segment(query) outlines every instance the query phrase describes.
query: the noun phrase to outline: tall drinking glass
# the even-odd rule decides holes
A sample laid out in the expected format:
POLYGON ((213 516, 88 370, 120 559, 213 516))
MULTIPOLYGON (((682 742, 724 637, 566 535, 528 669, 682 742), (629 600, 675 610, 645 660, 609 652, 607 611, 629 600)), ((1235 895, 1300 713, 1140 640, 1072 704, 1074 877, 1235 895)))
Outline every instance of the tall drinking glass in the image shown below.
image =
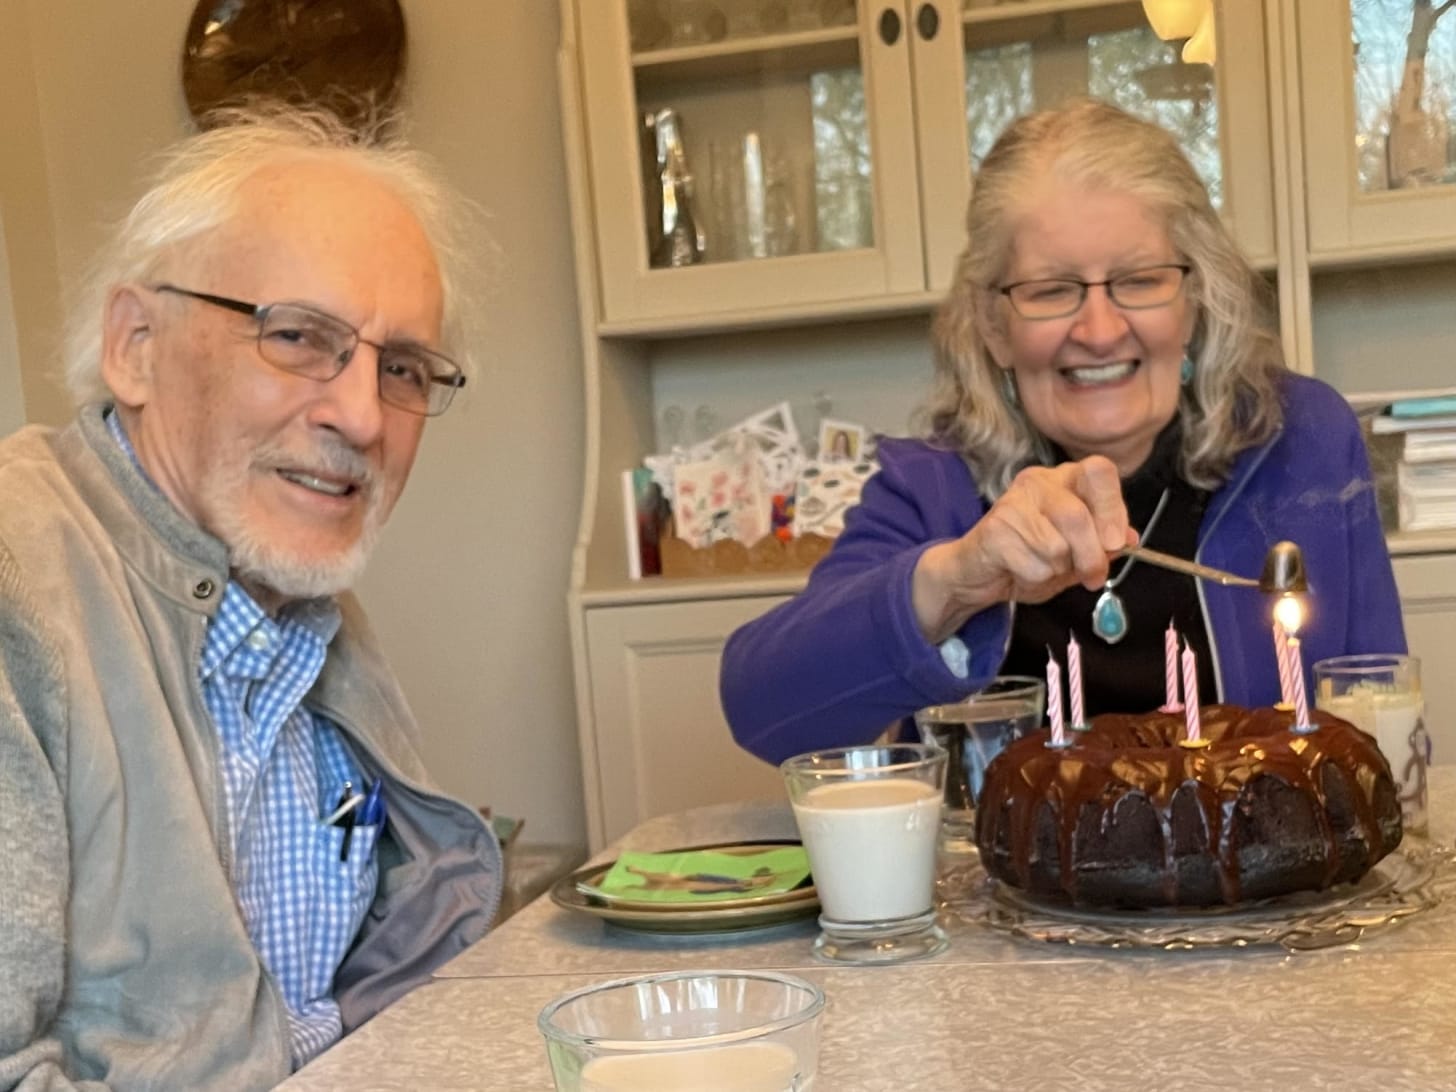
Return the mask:
POLYGON ((826 961, 848 963, 892 963, 931 955, 946 947, 945 935, 936 922, 934 899, 936 852, 946 761, 945 751, 923 743, 821 750, 790 758, 781 767, 823 912, 820 917, 821 934, 814 944, 814 954, 826 961))
POLYGON ((1423 723, 1424 710, 1418 657, 1400 654, 1364 654, 1322 659, 1313 665, 1317 706, 1352 723, 1373 737, 1389 763, 1400 798, 1404 828, 1407 832, 1423 837, 1428 831, 1427 785, 1426 772, 1431 756, 1431 744, 1423 723))
POLYGON ((945 809, 941 835, 943 847, 952 852, 966 852, 974 848, 975 805, 982 788, 986 767, 1009 743, 1038 728, 1042 722, 1045 696, 1045 682, 1030 676, 997 676, 981 691, 957 703, 923 708, 914 717, 923 742, 939 745, 948 755, 944 797, 945 809))

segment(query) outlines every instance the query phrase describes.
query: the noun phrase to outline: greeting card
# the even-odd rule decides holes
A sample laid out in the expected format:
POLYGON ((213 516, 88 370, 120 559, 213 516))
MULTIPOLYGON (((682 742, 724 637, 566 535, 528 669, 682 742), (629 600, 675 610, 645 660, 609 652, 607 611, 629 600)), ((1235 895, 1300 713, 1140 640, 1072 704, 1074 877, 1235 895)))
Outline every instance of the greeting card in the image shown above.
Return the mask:
POLYGON ((754 452, 719 451, 707 459, 679 464, 674 467, 672 505, 677 537, 696 548, 702 548, 724 539, 732 539, 749 546, 771 532, 771 493, 765 488, 761 466, 754 452))
POLYGON ((794 509, 794 535, 799 536, 812 533, 827 537, 837 537, 843 530, 845 512, 858 503, 864 482, 878 470, 878 464, 871 460, 856 462, 824 462, 815 460, 805 465, 798 479, 794 509))

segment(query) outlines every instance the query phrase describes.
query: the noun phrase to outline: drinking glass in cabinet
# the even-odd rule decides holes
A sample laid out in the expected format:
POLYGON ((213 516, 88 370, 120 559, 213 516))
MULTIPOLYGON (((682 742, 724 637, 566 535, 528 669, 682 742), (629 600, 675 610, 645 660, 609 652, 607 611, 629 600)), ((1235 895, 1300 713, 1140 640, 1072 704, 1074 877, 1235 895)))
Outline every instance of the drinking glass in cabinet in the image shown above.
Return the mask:
POLYGON ((1416 0, 1350 0, 1354 53, 1355 130, 1356 170, 1362 193, 1456 183, 1456 69, 1456 17, 1450 4, 1416 0))
POLYGON ((628 0, 629 41, 633 53, 641 53, 663 48, 670 44, 672 29, 663 11, 660 0, 628 0))
POLYGON ((722 8, 713 0, 666 0, 671 43, 675 47, 696 45, 722 40, 728 33, 727 18, 722 8))
POLYGON ((714 213, 709 254, 713 260, 734 260, 781 256, 793 253, 797 247, 797 215, 788 151, 774 142, 765 140, 757 131, 749 131, 739 139, 724 141, 718 140, 709 144, 709 173, 714 213))

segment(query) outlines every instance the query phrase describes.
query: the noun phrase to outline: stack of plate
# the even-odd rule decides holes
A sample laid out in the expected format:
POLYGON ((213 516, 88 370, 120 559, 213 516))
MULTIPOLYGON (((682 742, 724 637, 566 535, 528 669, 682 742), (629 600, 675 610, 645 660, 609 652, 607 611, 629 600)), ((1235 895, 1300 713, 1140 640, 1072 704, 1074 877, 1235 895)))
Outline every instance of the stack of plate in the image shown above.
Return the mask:
MULTIPOLYGON (((590 866, 562 878, 551 890, 552 901, 560 907, 597 916, 621 928, 645 932, 676 933, 728 932, 772 926, 816 913, 820 905, 811 879, 788 891, 721 898, 691 904, 648 901, 601 891, 599 884, 615 862, 590 866)), ((688 847, 681 851, 711 850, 722 853, 748 855, 798 843, 790 841, 755 841, 688 847)))

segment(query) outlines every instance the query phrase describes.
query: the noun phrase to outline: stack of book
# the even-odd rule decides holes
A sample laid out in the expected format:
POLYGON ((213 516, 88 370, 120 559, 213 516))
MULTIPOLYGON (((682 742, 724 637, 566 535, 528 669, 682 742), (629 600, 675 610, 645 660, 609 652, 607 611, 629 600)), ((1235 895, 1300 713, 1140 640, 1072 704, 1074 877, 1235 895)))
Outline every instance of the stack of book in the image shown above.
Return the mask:
POLYGON ((1377 434, 1400 434, 1403 439, 1403 450, 1396 472, 1398 518, 1400 530, 1413 531, 1456 529, 1456 395, 1411 398, 1394 401, 1371 421, 1371 431, 1377 434))

